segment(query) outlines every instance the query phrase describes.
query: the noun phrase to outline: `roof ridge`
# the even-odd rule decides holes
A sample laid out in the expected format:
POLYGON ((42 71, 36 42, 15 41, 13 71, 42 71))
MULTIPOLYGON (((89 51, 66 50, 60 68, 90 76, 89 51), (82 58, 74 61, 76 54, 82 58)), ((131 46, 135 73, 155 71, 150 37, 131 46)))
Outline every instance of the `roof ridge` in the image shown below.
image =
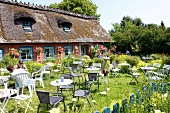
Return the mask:
POLYGON ((58 13, 72 16, 86 19, 92 19, 97 20, 97 18, 93 16, 89 16, 76 13, 64 10, 54 8, 50 8, 47 6, 41 4, 39 5, 32 3, 31 5, 28 1, 28 3, 20 1, 21 2, 17 2, 17 0, 0 0, 0 2, 13 5, 16 5, 28 8, 36 9, 45 11, 49 11, 58 13))

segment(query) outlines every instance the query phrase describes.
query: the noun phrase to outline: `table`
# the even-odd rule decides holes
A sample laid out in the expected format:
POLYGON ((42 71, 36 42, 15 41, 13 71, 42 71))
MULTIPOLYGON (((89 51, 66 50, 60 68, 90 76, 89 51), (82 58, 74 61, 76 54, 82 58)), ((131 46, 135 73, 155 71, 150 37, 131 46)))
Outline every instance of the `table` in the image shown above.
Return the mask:
POLYGON ((131 65, 125 62, 123 63, 121 63, 117 65, 121 67, 119 68, 125 67, 129 67, 127 68, 125 68, 121 69, 123 73, 127 73, 129 71, 127 69, 130 67, 131 67, 131 65))
POLYGON ((0 71, 0 75, 2 75, 2 71, 4 74, 5 72, 9 73, 9 71, 5 68, 1 68, 0 71))
POLYGON ((50 81, 50 85, 55 86, 57 86, 57 93, 59 90, 59 86, 62 86, 71 84, 73 81, 70 79, 64 79, 63 83, 62 81, 61 83, 61 79, 57 79, 55 80, 51 82, 50 81))
POLYGON ((130 68, 131 65, 127 63, 126 64, 125 62, 117 65, 122 66, 129 66, 130 68))
POLYGON ((89 67, 91 68, 86 68, 87 71, 99 71, 100 69, 101 68, 93 67, 89 67))
POLYGON ((53 67, 54 65, 55 64, 51 62, 47 62, 46 65, 50 66, 48 67, 53 67))
POLYGON ((140 69, 142 69, 144 73, 144 75, 146 75, 148 79, 149 80, 150 79, 154 79, 152 80, 160 79, 158 77, 154 76, 151 77, 150 73, 148 73, 148 71, 152 71, 158 69, 154 67, 145 66, 147 67, 140 67, 140 69))
POLYGON ((0 85, 4 85, 4 83, 7 83, 8 79, 9 81, 10 76, 0 76, 0 81, 1 79, 0 85))
POLYGON ((73 64, 77 64, 77 65, 82 63, 82 61, 76 61, 74 62, 73 63, 73 64))
POLYGON ((3 99, 2 103, 0 107, 0 109, 1 113, 9 112, 5 109, 7 103, 8 103, 9 98, 12 94, 13 95, 17 93, 17 90, 15 89, 10 89, 4 88, 6 89, 0 89, 0 98, 3 99))
POLYGON ((148 60, 152 60, 154 58, 150 57, 147 57, 143 56, 142 59, 143 60, 147 62, 148 60))
POLYGON ((156 70, 158 68, 152 67, 144 66, 146 67, 140 67, 140 70, 141 68, 146 76, 148 73, 147 74, 148 70, 156 70))

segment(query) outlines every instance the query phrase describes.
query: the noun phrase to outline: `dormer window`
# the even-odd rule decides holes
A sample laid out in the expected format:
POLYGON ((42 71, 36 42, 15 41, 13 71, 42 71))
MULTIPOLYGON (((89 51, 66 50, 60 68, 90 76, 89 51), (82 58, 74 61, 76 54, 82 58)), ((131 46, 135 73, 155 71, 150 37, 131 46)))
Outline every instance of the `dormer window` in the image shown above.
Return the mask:
POLYGON ((33 17, 30 13, 26 12, 22 11, 24 12, 19 12, 15 13, 14 18, 14 23, 16 26, 17 24, 19 28, 20 26, 21 30, 23 30, 25 32, 33 32, 33 28, 32 30, 34 24, 36 23, 35 19, 33 17))
POLYGON ((22 27, 25 32, 32 32, 31 22, 29 21, 22 21, 22 27))
POLYGON ((63 30, 66 32, 70 32, 70 28, 66 26, 63 26, 63 30))
POLYGON ((72 31, 70 30, 72 26, 72 23, 70 21, 63 17, 58 17, 58 27, 63 29, 63 31, 68 32, 72 31))

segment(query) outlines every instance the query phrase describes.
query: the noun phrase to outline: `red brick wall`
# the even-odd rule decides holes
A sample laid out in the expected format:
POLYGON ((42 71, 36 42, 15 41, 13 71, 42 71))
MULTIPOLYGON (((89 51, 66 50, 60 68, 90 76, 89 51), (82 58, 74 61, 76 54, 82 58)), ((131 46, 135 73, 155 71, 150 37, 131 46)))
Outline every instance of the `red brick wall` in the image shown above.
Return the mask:
MULTIPOLYGON (((32 60, 36 61, 37 60, 36 53, 34 51, 36 48, 37 47, 41 47, 43 48, 45 46, 54 46, 55 48, 55 53, 56 57, 58 57, 57 53, 57 49, 60 45, 62 47, 70 45, 73 47, 73 54, 76 56, 80 56, 79 49, 79 44, 77 43, 63 44, 55 44, 51 43, 47 44, 49 43, 43 44, 36 44, 38 43, 32 44, 33 43, 27 44, 29 43, 25 44, 20 44, 21 43, 17 44, 0 44, 0 48, 4 48, 4 52, 5 54, 8 53, 10 48, 13 48, 17 50, 20 48, 18 47, 25 46, 29 46, 33 48, 33 56, 35 57, 33 57, 34 59, 32 60)), ((87 45, 87 54, 89 54, 91 45, 87 45)), ((61 56, 63 59, 64 55, 64 52, 62 52, 61 56)), ((42 52, 41 56, 42 54, 42 59, 44 59, 44 55, 42 52)))

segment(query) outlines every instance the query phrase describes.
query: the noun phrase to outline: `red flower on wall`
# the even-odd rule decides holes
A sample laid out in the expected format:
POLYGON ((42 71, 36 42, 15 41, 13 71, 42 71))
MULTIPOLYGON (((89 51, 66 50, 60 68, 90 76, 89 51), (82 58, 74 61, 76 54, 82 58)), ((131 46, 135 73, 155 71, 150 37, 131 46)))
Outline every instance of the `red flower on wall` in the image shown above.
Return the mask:
POLYGON ((17 50, 13 48, 11 48, 9 52, 10 55, 16 58, 18 58, 20 55, 18 51, 19 50, 17 50))
POLYGON ((37 48, 33 51, 38 54, 38 55, 43 52, 43 49, 40 47, 35 47, 37 48))
POLYGON ((57 49, 57 52, 61 52, 62 54, 63 50, 63 49, 60 45, 57 49))
POLYGON ((105 46, 101 45, 99 49, 101 50, 99 51, 107 51, 107 48, 105 46))

